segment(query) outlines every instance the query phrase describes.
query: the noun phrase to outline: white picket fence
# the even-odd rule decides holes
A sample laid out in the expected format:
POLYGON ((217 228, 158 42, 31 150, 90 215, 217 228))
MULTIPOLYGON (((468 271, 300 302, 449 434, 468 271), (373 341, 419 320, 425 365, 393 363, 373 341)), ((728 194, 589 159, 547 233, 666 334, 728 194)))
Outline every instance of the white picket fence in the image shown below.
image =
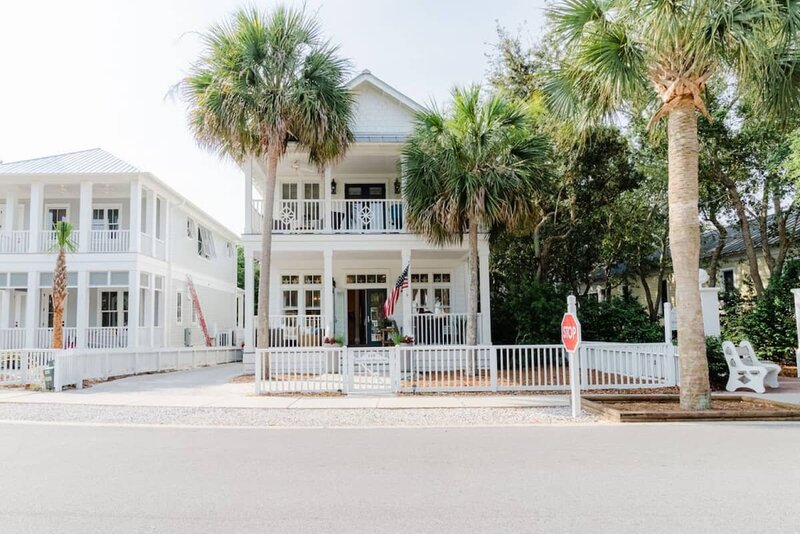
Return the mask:
POLYGON ((31 384, 39 384, 43 381, 42 371, 44 367, 51 365, 57 351, 50 349, 17 349, 0 351, 0 386, 13 386, 31 384))
POLYGON ((93 379, 102 380, 115 377, 165 371, 185 370, 208 366, 242 361, 242 350, 231 347, 186 347, 184 348, 166 348, 134 350, 124 349, 97 349, 60 351, 54 358, 54 389, 59 392, 63 387, 71 385, 81 389, 83 381, 93 379))
MULTIPOLYGON (((516 391, 562 391, 570 389, 569 358, 561 345, 445 346, 354 347, 282 347, 256 350, 256 394, 294 392, 392 393, 397 392, 516 391)), ((648 388, 677 386, 677 357, 672 345, 664 343, 648 344, 586 343, 580 348, 581 388, 586 390, 648 388)))

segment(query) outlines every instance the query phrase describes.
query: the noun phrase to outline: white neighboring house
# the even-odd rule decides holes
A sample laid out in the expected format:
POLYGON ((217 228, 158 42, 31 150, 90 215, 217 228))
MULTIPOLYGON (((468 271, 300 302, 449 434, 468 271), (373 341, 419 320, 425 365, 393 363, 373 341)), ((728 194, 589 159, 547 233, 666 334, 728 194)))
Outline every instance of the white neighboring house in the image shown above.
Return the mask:
POLYGON ((52 275, 55 262, 53 224, 66 219, 74 225, 74 238, 78 251, 67 255, 69 291, 65 315, 65 346, 69 348, 128 348, 202 346, 206 344, 189 294, 188 277, 192 278, 208 328, 217 345, 241 344, 243 296, 236 286, 238 237, 150 173, 144 172, 102 150, 95 149, 4 164, 0 164, 0 348, 49 348, 52 332, 52 275))
MULTIPOLYGON (((377 346, 385 342, 382 320, 382 305, 406 265, 410 265, 410 284, 397 303, 393 319, 404 334, 413 336, 417 345, 465 344, 468 278, 467 243, 440 248, 429 244, 423 237, 408 230, 401 190, 401 149, 413 126, 413 116, 422 107, 366 70, 348 83, 355 95, 354 142, 344 160, 321 171, 308 163, 307 155, 291 147, 279 165, 273 223, 272 267, 270 285, 270 346, 319 346, 324 335, 340 335, 348 346, 377 346)), ((248 311, 254 309, 254 260, 259 258, 261 246, 260 235, 264 177, 257 164, 245 163, 245 228, 242 240, 246 258, 245 299, 248 311)), ((489 236, 482 235, 479 244, 480 290, 479 343, 491 344, 489 297, 489 236)), ((254 321, 246 321, 244 363, 251 366, 254 360, 254 321)))

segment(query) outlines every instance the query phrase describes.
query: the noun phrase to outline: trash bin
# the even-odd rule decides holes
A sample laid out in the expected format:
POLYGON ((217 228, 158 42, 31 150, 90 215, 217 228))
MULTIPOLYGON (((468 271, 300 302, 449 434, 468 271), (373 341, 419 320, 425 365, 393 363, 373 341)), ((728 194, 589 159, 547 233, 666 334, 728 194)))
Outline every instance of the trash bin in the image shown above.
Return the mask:
POLYGON ((43 372, 45 388, 48 391, 54 391, 54 366, 50 366, 43 368, 43 372))

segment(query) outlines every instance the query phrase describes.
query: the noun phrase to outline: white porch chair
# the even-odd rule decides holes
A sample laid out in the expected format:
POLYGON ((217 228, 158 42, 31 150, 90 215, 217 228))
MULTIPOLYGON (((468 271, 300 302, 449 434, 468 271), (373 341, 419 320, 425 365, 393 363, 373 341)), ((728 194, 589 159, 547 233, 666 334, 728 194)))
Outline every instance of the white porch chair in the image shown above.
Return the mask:
POLYGON ((758 359, 751 343, 745 340, 740 342, 738 352, 746 364, 763 367, 766 369, 767 373, 765 380, 765 385, 771 388, 775 388, 779 387, 778 380, 778 375, 780 374, 781 368, 778 364, 762 361, 758 359))
POLYGON ((760 366, 748 365, 744 363, 738 353, 735 345, 729 341, 724 341, 722 344, 723 351, 729 371, 729 376, 726 390, 732 392, 742 388, 751 389, 757 393, 765 393, 764 381, 767 373, 765 368, 760 366))

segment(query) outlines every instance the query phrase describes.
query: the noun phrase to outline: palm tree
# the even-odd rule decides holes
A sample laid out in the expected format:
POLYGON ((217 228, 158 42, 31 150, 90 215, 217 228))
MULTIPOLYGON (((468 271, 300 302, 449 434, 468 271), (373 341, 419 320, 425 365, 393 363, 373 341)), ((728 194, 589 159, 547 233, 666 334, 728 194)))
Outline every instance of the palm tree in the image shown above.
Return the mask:
POLYGON ((350 64, 338 55, 337 47, 323 39, 318 21, 303 11, 280 6, 266 13, 253 8, 240 9, 230 20, 213 27, 203 35, 205 50, 180 85, 183 96, 189 105, 190 126, 200 145, 221 156, 242 163, 250 159, 259 166, 265 176, 262 239, 258 301, 258 344, 264 348, 268 342, 269 286, 273 212, 277 167, 290 142, 309 153, 309 160, 320 167, 343 156, 353 137, 348 125, 352 115, 353 99, 345 84, 350 64))
POLYGON ((58 251, 53 278, 52 300, 53 316, 52 349, 64 349, 63 328, 64 311, 68 294, 68 281, 66 259, 66 252, 74 252, 76 248, 72 239, 73 225, 65 221, 60 221, 54 225, 55 236, 54 249, 58 251))
POLYGON ((651 128, 662 118, 667 118, 669 231, 676 286, 680 356, 681 404, 682 409, 707 409, 711 404, 699 288, 698 150, 697 112, 707 115, 704 89, 712 76, 767 115, 784 117, 800 106, 800 50, 797 43, 800 26, 800 3, 764 0, 562 0, 550 12, 555 33, 564 46, 563 66, 553 74, 547 86, 550 104, 555 111, 579 116, 586 121, 608 120, 621 111, 649 110, 651 128))
POLYGON ((452 93, 453 102, 448 111, 426 110, 417 114, 413 133, 403 150, 405 161, 405 183, 403 192, 408 208, 408 220, 410 227, 436 245, 462 241, 465 233, 468 237, 469 290, 466 341, 469 346, 477 343, 478 275, 478 249, 479 229, 500 226, 517 228, 527 221, 534 207, 534 197, 546 173, 550 157, 549 143, 545 137, 536 133, 531 116, 521 105, 496 95, 482 98, 480 87, 455 88, 452 93))

